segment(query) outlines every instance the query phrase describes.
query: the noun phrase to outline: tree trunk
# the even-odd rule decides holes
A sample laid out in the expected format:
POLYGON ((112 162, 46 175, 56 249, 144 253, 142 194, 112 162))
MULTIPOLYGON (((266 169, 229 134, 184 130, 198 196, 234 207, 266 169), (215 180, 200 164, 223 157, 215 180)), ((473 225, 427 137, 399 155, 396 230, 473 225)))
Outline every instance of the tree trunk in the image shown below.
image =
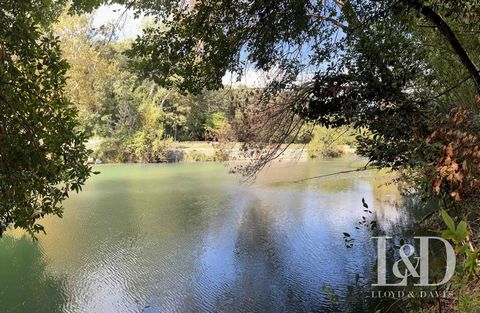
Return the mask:
POLYGON ((449 26, 431 7, 423 5, 423 3, 419 0, 406 0, 407 4, 425 17, 434 24, 449 43, 457 55, 464 66, 470 74, 473 79, 475 83, 478 95, 480 93, 480 73, 477 67, 470 58, 465 50, 456 37, 452 30, 449 26))

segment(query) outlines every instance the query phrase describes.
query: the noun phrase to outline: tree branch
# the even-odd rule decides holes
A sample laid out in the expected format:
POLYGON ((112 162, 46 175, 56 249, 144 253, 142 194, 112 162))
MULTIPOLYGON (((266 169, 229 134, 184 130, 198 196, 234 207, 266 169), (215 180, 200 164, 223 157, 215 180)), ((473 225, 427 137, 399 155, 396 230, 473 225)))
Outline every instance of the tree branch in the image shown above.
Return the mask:
POLYGON ((343 29, 341 30, 345 30, 347 29, 347 25, 342 24, 342 23, 335 19, 331 17, 327 16, 325 16, 317 14, 313 14, 312 16, 319 19, 327 21, 331 23, 339 28, 343 29))
POLYGON ((356 169, 351 170, 347 170, 335 172, 327 174, 310 177, 294 181, 292 182, 295 183, 299 183, 304 181, 316 179, 321 178, 343 174, 355 172, 365 171, 368 170, 373 169, 375 168, 368 167, 368 163, 367 165, 356 169))
POLYGON ((341 8, 344 6, 344 2, 340 0, 333 0, 337 5, 340 9, 341 8))
POLYGON ((480 94, 480 73, 477 67, 470 58, 465 50, 458 40, 454 33, 447 23, 430 7, 425 5, 419 0, 406 0, 407 4, 418 12, 424 16, 434 24, 449 43, 457 55, 464 66, 470 74, 474 81, 477 89, 477 93, 480 94))

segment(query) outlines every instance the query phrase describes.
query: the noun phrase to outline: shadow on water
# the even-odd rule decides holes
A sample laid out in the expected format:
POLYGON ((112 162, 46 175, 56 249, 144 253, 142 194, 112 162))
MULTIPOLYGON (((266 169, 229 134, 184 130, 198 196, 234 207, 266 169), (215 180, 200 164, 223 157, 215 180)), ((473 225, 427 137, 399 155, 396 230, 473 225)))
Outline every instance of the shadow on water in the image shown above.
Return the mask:
POLYGON ((64 303, 63 290, 64 290, 63 281, 57 279, 46 272, 46 263, 42 257, 42 253, 38 244, 25 236, 16 239, 11 236, 5 236, 0 242, 0 311, 5 313, 16 312, 63 312, 62 308, 64 303))
MULTIPOLYGON (((236 295, 229 301, 219 301, 220 305, 216 307, 214 311, 227 312, 232 308, 243 308, 245 312, 338 312, 340 306, 331 302, 321 288, 323 273, 318 273, 318 266, 302 257, 296 259, 293 255, 299 247, 294 244, 300 234, 293 235, 291 239, 284 229, 278 227, 279 222, 269 209, 262 208, 258 203, 253 203, 248 208, 243 219, 235 245, 236 249, 235 260, 237 267, 238 274, 235 280, 227 290, 225 294, 236 295), (314 269, 316 275, 312 275, 314 269)), ((309 253, 315 254, 319 251, 310 250, 309 253)))

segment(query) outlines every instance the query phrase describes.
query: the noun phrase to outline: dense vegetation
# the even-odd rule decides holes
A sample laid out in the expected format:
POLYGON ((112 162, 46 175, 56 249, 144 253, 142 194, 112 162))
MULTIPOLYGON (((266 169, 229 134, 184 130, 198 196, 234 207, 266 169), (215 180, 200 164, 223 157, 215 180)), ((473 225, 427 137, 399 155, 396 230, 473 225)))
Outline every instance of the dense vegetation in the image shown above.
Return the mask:
MULTIPOLYGON (((131 46, 132 40, 111 40, 115 33, 114 25, 106 25, 98 29, 93 28, 93 15, 87 14, 73 16, 65 12, 53 26, 54 34, 58 36, 63 56, 69 64, 66 92, 78 111, 78 129, 91 138, 90 142, 95 144, 92 156, 104 162, 167 162, 170 158, 174 141, 217 141, 222 140, 235 141, 242 131, 231 132, 231 123, 239 128, 244 128, 244 120, 238 119, 239 103, 247 100, 254 90, 244 86, 238 86, 234 89, 226 88, 219 90, 203 90, 197 94, 183 93, 177 88, 163 88, 151 80, 139 75, 131 65, 125 53, 131 46)), ((308 144, 310 158, 342 156, 343 152, 337 145, 342 144, 354 145, 354 136, 349 128, 335 130, 322 127, 304 127, 301 132, 292 142, 308 144)), ((207 157, 198 152, 187 157, 193 160, 211 160, 224 158, 207 157)))
MULTIPOLYGON (((66 198, 71 190, 78 191, 92 172, 85 162, 89 156, 108 162, 165 162, 173 141, 203 141, 236 140, 229 124, 242 125, 237 119, 238 103, 245 100, 250 91, 245 87, 215 91, 204 90, 196 94, 186 93, 178 88, 165 89, 152 80, 137 73, 125 53, 133 42, 115 40, 115 24, 93 28, 93 14, 73 14, 74 7, 68 6, 67 2, 45 1, 35 4, 25 1, 15 4, 2 1, 0 43, 0 100, 2 104, 2 118, 0 129, 1 151, 0 173, 2 177, 0 235, 12 224, 33 233, 44 230, 35 220, 47 214, 62 215, 61 201, 66 198), (87 151, 85 146, 89 137, 91 142, 96 143, 95 151, 87 151)), ((192 160, 225 159, 225 152, 221 149, 208 158, 199 152, 189 156, 192 160)), ((306 134, 296 141, 306 143, 310 137, 306 134)))
MULTIPOLYGON (((222 140, 243 142, 243 152, 254 160, 239 169, 244 175, 253 176, 280 153, 286 144, 311 141, 311 156, 328 156, 336 153, 330 147, 336 136, 350 145, 355 134, 359 153, 369 159, 369 166, 393 168, 398 171, 410 190, 433 209, 422 221, 434 216, 432 223, 439 221, 441 208, 449 229, 443 235, 456 244, 459 260, 457 290, 471 288, 470 299, 480 298, 470 282, 477 283, 478 243, 475 239, 479 229, 480 177, 480 73, 477 65, 480 61, 480 6, 477 1, 428 0, 234 1, 204 1, 92 0, 76 1, 67 9, 67 2, 44 0, 33 3, 29 1, 0 1, 0 97, 2 116, 0 127, 0 197, 0 235, 10 223, 34 233, 43 229, 35 220, 46 214, 62 214, 61 202, 71 190, 78 190, 90 174, 84 140, 90 136, 102 139, 97 155, 106 160, 124 162, 161 162, 166 159, 170 142, 178 140, 222 140), (142 35, 133 41, 115 41, 115 28, 109 26, 93 29, 89 12, 103 3, 119 3, 152 19, 142 35), (222 79, 228 72, 241 77, 248 65, 270 74, 265 88, 223 89, 222 79)), ((459 298, 451 301, 452 307, 466 311, 475 308, 459 298)))

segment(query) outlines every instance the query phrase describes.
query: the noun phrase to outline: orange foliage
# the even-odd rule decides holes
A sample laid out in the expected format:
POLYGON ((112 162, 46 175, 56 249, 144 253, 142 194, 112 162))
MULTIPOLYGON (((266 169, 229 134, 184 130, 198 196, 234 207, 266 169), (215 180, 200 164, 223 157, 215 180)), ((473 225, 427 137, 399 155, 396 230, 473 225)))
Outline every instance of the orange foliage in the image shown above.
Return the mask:
POLYGON ((477 135, 473 129, 472 113, 469 109, 462 107, 455 107, 450 112, 442 127, 436 130, 427 138, 427 142, 440 142, 444 145, 440 148, 440 153, 434 162, 435 174, 432 185, 434 192, 439 193, 442 188, 449 193, 457 201, 476 194, 480 191, 480 181, 479 177, 480 169, 480 141, 477 135))

